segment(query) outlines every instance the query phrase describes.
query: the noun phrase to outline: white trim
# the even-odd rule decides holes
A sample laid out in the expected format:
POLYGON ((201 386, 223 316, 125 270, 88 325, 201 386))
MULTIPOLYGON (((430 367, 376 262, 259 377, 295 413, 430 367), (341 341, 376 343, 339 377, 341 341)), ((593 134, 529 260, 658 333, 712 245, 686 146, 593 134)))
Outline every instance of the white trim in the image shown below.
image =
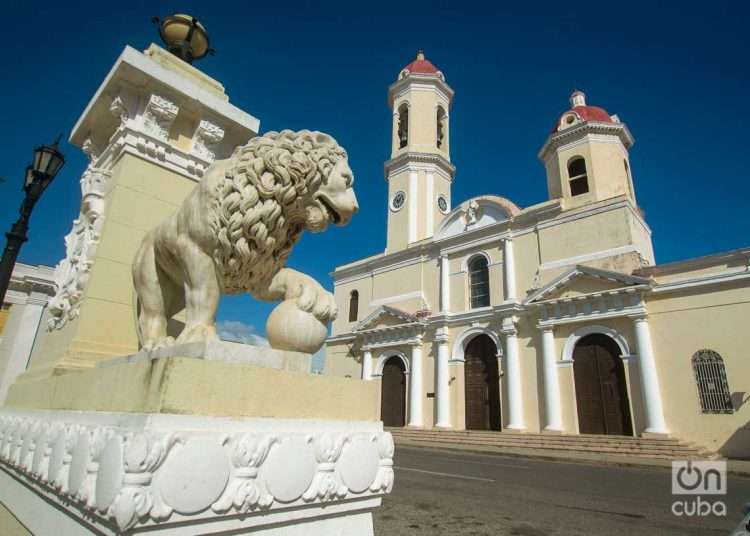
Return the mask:
POLYGON ((409 172, 409 194, 407 198, 409 215, 408 213, 408 243, 412 243, 417 240, 418 228, 417 212, 418 210, 418 176, 416 172, 409 172))
POLYGON ((434 175, 431 173, 426 173, 426 224, 425 237, 432 237, 434 232, 434 215, 437 201, 434 195, 434 175))
POLYGON ((377 307, 388 304, 411 299, 420 299, 425 300, 424 295, 421 291, 413 291, 413 292, 392 296, 371 301, 369 305, 371 307, 377 307))
POLYGON ((575 256, 547 262, 540 264, 539 269, 544 270, 563 267, 571 265, 575 265, 616 255, 637 252, 635 253, 640 253, 637 247, 631 244, 632 245, 623 246, 606 250, 575 256))
POLYGON ((467 256, 463 259, 461 265, 462 269, 460 273, 468 273, 469 269, 469 262, 478 256, 482 256, 486 259, 488 268, 492 264, 491 259, 489 254, 483 250, 479 250, 467 256))
POLYGON ((495 332, 488 328, 478 327, 472 327, 467 329, 458 336, 454 343, 453 350, 451 357, 451 362, 458 363, 462 363, 465 361, 464 354, 466 346, 476 337, 483 334, 488 336, 492 339, 496 346, 497 353, 497 357, 502 357, 503 353, 503 348, 499 336, 495 332))
POLYGON ((385 362, 392 357, 398 357, 404 365, 404 374, 409 376, 410 369, 409 364, 409 360, 403 352, 395 350, 385 350, 379 354, 375 361, 375 365, 371 377, 382 377, 385 362))
POLYGON ((537 325, 541 328, 581 322, 597 321, 627 316, 646 314, 646 309, 641 305, 636 306, 624 307, 621 309, 613 310, 602 313, 598 313, 582 314, 575 316, 556 318, 552 320, 539 321, 537 325))
POLYGON ((750 279, 750 271, 745 271, 741 272, 715 274, 694 278, 684 279, 658 284, 654 287, 653 292, 656 293, 671 292, 691 288, 736 281, 740 281, 750 279))
POLYGON ((573 352, 578 341, 585 336, 593 334, 601 334, 606 335, 613 339, 620 349, 620 356, 632 357, 628 343, 624 336, 614 329, 601 325, 587 325, 580 328, 570 335, 566 341, 564 346, 560 363, 573 363, 573 352))
POLYGON ((254 133, 259 131, 260 121, 254 117, 224 100, 215 94, 192 82, 186 76, 175 73, 164 67, 151 58, 127 45, 117 60, 77 121, 71 132, 69 141, 77 146, 85 135, 84 123, 94 106, 122 69, 125 64, 164 84, 222 117, 225 117, 254 133))

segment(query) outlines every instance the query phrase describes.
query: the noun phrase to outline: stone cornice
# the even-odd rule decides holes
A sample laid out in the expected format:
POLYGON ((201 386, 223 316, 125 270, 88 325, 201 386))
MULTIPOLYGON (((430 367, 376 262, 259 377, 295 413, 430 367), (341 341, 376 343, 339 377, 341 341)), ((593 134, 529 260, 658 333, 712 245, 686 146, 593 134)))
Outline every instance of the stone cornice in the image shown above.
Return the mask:
POLYGON ((625 123, 612 123, 588 121, 553 134, 549 137, 540 150, 537 157, 544 162, 550 152, 572 141, 577 138, 582 137, 588 134, 601 134, 619 137, 624 146, 628 149, 634 144, 634 140, 625 123))
POLYGON ((400 167, 407 167, 411 164, 434 165, 446 174, 450 180, 453 180, 456 170, 455 166, 443 156, 435 153, 405 152, 389 160, 384 163, 384 175, 387 181, 390 174, 396 169, 400 167))
POLYGON ((444 95, 447 100, 450 108, 452 104, 454 93, 453 89, 442 79, 438 76, 430 75, 424 75, 417 73, 409 73, 408 75, 391 84, 388 89, 388 102, 389 108, 393 108, 394 101, 398 95, 409 89, 409 85, 417 89, 421 87, 429 88, 433 88, 444 95))

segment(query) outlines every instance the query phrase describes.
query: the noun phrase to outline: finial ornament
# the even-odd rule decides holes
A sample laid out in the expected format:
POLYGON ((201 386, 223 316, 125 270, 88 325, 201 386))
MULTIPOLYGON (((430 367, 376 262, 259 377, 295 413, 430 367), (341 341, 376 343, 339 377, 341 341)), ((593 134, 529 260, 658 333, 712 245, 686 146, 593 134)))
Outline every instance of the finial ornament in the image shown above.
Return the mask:
POLYGON ((582 106, 586 106, 585 93, 579 90, 575 90, 570 97, 570 102, 572 107, 582 106))
POLYGON ((416 60, 423 61, 425 60, 425 57, 423 49, 419 49, 417 53, 416 60))

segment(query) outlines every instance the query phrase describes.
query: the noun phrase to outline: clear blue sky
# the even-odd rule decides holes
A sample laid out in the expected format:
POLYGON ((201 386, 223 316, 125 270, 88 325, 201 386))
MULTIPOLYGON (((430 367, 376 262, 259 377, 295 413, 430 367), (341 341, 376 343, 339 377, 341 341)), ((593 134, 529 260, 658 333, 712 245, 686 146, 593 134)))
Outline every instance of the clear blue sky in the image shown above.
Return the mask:
MULTIPOLYGON (((52 140, 61 130, 67 134, 126 43, 142 50, 158 38, 149 17, 186 11, 203 19, 218 53, 196 65, 224 84, 233 103, 261 119, 261 131, 309 128, 330 132, 349 150, 361 210, 348 227, 303 237, 289 263, 332 287, 328 273, 339 264, 382 251, 385 244, 386 190, 382 164, 389 157, 391 116, 386 103, 387 86, 422 47, 457 92, 451 114, 451 156, 458 169, 453 189, 453 203, 484 193, 502 194, 524 207, 546 199, 545 173, 536 155, 574 87, 587 92, 589 104, 600 105, 627 123, 637 142, 630 155, 638 200, 652 229, 658 263, 750 245, 747 127, 750 122, 747 23, 750 13, 747 2, 680 3, 524 2, 507 9, 463 2, 332 3, 320 2, 98 2, 11 2, 4 9, 5 34, 0 91, 3 113, 0 176, 0 228, 5 231, 15 218, 21 198, 20 181, 35 145, 52 140)), ((65 144, 67 164, 36 209, 20 261, 54 265, 64 254, 63 239, 80 207, 78 179, 86 163, 79 149, 65 144)), ((219 318, 243 321, 261 333, 270 306, 258 306, 246 297, 223 300, 219 318)))

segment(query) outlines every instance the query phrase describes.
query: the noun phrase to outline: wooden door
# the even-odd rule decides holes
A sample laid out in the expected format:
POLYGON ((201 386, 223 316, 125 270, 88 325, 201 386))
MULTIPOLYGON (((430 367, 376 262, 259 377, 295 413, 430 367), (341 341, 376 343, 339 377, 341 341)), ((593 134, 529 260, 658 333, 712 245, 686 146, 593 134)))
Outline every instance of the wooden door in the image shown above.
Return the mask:
POLYGON ((394 356, 388 359, 384 365, 382 377, 381 408, 381 418, 385 426, 396 427, 403 427, 405 424, 405 414, 406 386, 404 365, 400 358, 394 356))
POLYGON ((610 337, 599 333, 582 338, 576 345, 573 356, 574 362, 574 375, 580 434, 632 435, 632 430, 624 371, 619 348, 610 337))
POLYGON ((501 430, 499 379, 497 361, 497 350, 493 341, 485 335, 480 335, 471 341, 464 352, 465 362, 464 368, 465 388, 465 421, 466 429, 481 430, 501 430))

